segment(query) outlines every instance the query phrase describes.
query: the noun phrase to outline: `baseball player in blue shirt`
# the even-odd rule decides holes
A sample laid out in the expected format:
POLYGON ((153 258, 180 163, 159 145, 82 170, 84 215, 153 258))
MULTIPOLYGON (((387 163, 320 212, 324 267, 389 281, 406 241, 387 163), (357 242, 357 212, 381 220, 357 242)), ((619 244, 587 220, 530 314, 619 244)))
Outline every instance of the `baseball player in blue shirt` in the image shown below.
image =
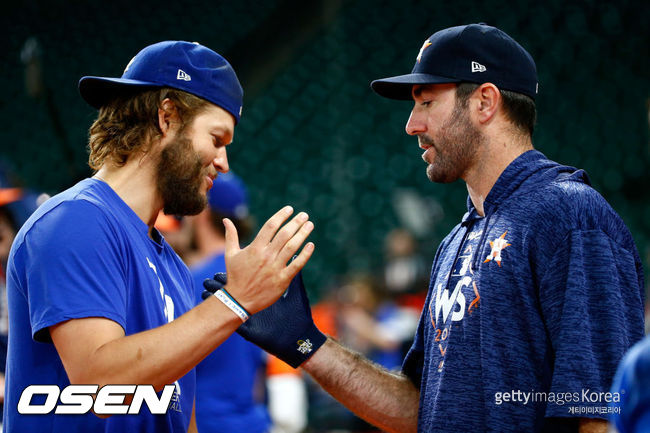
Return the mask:
MULTIPOLYGON (((146 47, 130 61, 121 78, 83 77, 78 85, 82 97, 100 112, 90 129, 90 165, 97 173, 49 200, 22 226, 11 249, 7 273, 10 324, 4 424, 4 432, 183 432, 196 430, 193 418, 195 386, 194 367, 254 313, 267 307, 282 294, 295 274, 304 266, 314 249, 309 242, 288 266, 314 226, 303 212, 288 220, 293 210, 286 206, 268 220, 248 248, 240 249, 235 225, 226 218, 225 263, 231 282, 197 307, 190 272, 153 225, 160 210, 173 215, 195 215, 206 206, 206 193, 218 175, 229 170, 226 148, 231 142, 242 110, 242 89, 230 64, 217 53, 197 43, 166 41, 146 47), (60 414, 60 410, 76 410, 80 405, 54 406, 59 393, 20 398, 32 383, 64 390, 71 384, 113 385, 151 385, 158 391, 173 383, 170 405, 164 414, 153 414, 143 405, 139 414, 117 414, 101 418, 87 411, 81 415, 60 414), (47 414, 33 414, 34 409, 51 408, 47 414)), ((118 396, 100 402, 109 406, 126 402, 118 396)), ((101 390, 93 405, 96 410, 101 390)))

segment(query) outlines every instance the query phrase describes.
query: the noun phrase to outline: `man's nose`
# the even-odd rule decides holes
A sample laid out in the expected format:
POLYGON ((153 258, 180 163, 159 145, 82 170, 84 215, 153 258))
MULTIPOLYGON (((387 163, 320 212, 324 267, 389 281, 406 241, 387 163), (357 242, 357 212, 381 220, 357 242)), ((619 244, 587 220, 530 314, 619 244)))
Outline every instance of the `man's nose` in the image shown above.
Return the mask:
POLYGON ((421 113, 417 113, 415 109, 413 109, 406 124, 405 129, 406 133, 411 136, 420 134, 426 132, 426 122, 424 122, 424 118, 421 113))
POLYGON ((229 166, 227 154, 226 146, 222 146, 217 149, 217 156, 213 160, 213 164, 216 170, 221 173, 225 173, 229 171, 229 166))

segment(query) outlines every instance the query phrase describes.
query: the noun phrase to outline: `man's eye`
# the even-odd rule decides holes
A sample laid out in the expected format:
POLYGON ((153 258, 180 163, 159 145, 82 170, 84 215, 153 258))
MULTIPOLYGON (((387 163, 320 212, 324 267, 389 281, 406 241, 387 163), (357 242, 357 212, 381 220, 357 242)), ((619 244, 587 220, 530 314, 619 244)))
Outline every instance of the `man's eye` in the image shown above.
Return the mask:
POLYGON ((424 101, 420 104, 423 106, 429 106, 431 103, 431 101, 424 101))

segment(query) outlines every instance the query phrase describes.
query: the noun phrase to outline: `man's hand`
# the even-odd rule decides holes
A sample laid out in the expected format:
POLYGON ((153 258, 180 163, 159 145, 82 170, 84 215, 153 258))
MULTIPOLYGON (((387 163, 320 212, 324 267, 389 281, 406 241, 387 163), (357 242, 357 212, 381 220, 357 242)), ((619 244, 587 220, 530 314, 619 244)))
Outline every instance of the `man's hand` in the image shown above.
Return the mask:
MULTIPOLYGON (((248 340, 274 355, 293 367, 296 368, 311 356, 326 341, 326 337, 316 327, 313 321, 307 295, 303 283, 301 273, 298 273, 292 281, 285 293, 273 304, 267 308, 253 315, 237 329, 238 333, 248 340)), ((204 282, 206 290, 203 295, 204 299, 227 284, 229 279, 223 272, 215 275, 214 279, 209 279, 204 282)))
POLYGON ((251 244, 244 249, 240 249, 237 231, 233 223, 228 218, 224 219, 226 243, 225 260, 228 277, 227 291, 249 312, 253 314, 271 305, 284 291, 296 274, 302 269, 313 253, 314 243, 307 243, 300 253, 291 263, 287 265, 314 227, 307 214, 302 211, 281 228, 282 225, 293 212, 292 207, 288 206, 279 211, 267 221, 251 244))

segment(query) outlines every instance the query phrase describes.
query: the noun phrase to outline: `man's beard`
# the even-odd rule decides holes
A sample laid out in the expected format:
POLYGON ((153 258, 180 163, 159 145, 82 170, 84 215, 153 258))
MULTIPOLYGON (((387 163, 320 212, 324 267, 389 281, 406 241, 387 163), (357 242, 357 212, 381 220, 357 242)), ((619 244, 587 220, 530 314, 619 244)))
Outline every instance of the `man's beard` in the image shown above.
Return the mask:
POLYGON ((457 102, 452 113, 447 121, 442 125, 440 136, 434 141, 430 136, 423 134, 419 136, 419 141, 434 148, 436 153, 433 162, 427 166, 427 176, 432 182, 441 183, 451 183, 462 177, 474 161, 479 147, 484 143, 485 139, 479 130, 473 126, 469 118, 467 107, 463 107, 457 102))
POLYGON ((201 190, 204 174, 200 157, 194 150, 190 139, 184 134, 177 137, 162 150, 157 167, 156 177, 158 190, 163 200, 163 210, 166 215, 195 215, 201 212, 207 205, 207 197, 201 190))

